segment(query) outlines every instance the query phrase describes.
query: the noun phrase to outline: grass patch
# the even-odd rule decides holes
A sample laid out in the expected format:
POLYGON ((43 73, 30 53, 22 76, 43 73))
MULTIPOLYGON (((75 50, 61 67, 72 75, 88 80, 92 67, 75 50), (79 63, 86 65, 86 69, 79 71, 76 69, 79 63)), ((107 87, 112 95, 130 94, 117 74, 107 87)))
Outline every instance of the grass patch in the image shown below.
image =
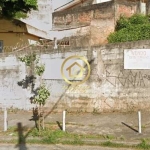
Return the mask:
POLYGON ((66 136, 66 133, 60 130, 55 130, 57 131, 49 132, 47 136, 48 137, 45 137, 42 139, 43 143, 51 144, 52 142, 52 144, 59 143, 60 139, 61 139, 66 136))
POLYGON ((146 139, 142 139, 141 143, 136 146, 136 148, 144 150, 150 150, 150 144, 147 143, 146 139))
POLYGON ((117 138, 113 135, 105 135, 104 138, 110 140, 116 139, 117 138))
POLYGON ((110 147, 121 148, 129 148, 130 147, 130 148, 132 147, 127 145, 120 143, 116 143, 108 141, 106 142, 104 142, 99 145, 106 147, 110 147))
POLYGON ((71 141, 71 138, 69 141, 68 139, 61 142, 63 144, 76 145, 84 145, 86 143, 82 140, 81 136, 77 135, 74 135, 74 136, 71 141))
MULTIPOLYGON (((104 135, 82 134, 77 134, 65 132, 59 129, 55 130, 51 128, 45 128, 45 129, 40 131, 40 132, 35 128, 28 132, 30 130, 23 130, 23 141, 27 142, 25 143, 36 144, 57 144, 62 143, 60 144, 77 145, 88 145, 109 147, 118 148, 132 148, 144 150, 150 150, 150 146, 147 139, 142 139, 141 143, 137 145, 132 145, 124 144, 118 141, 117 143, 113 141, 113 143, 111 140, 119 139, 113 135, 104 135), (106 142, 100 141, 102 140, 107 140, 106 142), (26 135, 28 134, 27 138, 25 138, 25 134, 26 135)), ((9 135, 10 140, 6 138, 6 141, 5 139, 0 141, 2 143, 18 143, 18 132, 16 128, 17 127, 10 127, 7 132, 4 132, 4 135, 7 136, 9 135), (12 133, 14 134, 13 138, 10 137, 10 133, 12 133)), ((124 137, 122 136, 118 138, 121 140, 119 141, 124 140, 124 137)))

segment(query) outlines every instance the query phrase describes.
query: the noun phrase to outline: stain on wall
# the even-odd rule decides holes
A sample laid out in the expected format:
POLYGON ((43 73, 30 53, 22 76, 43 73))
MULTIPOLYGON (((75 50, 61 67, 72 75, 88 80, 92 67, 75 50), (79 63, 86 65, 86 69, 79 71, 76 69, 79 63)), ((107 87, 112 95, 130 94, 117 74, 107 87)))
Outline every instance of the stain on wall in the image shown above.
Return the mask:
MULTIPOLYGON (((70 112, 99 112, 128 111, 134 111, 139 109, 144 110, 150 108, 150 70, 134 70, 124 69, 124 49, 150 49, 150 40, 145 41, 129 42, 117 44, 109 44, 102 46, 89 47, 77 48, 68 49, 66 48, 64 52, 60 52, 47 50, 41 50, 40 52, 34 49, 34 52, 38 55, 49 55, 51 59, 66 58, 72 55, 85 55, 89 62, 91 67, 91 71, 90 78, 83 84, 79 86, 74 89, 67 84, 63 79, 57 80, 48 79, 44 81, 48 87, 50 91, 51 95, 48 100, 45 106, 45 110, 50 111, 50 110, 59 112, 65 109, 70 112)), ((1 95, 0 104, 2 105, 6 105, 9 107, 13 106, 22 109, 30 109, 34 106, 30 104, 28 93, 28 89, 26 90, 17 85, 17 82, 21 80, 25 76, 26 72, 25 67, 16 60, 15 63, 11 62, 10 56, 9 54, 5 56, 3 55, 0 60, 0 71, 1 73, 0 78, 2 79, 0 85, 0 91, 1 95), (11 65, 13 64, 17 66, 11 65)), ((20 56, 28 52, 32 52, 32 49, 29 49, 25 51, 20 51, 15 54, 10 53, 14 57, 20 56)))

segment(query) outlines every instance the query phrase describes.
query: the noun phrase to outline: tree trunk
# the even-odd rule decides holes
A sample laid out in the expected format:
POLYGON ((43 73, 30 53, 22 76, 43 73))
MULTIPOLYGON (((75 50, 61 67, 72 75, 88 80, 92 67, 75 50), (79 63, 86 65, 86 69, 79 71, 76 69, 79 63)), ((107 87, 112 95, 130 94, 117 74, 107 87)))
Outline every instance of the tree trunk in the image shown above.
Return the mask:
POLYGON ((38 117, 39 115, 38 120, 38 128, 40 132, 41 124, 41 107, 40 109, 41 106, 39 104, 38 113, 38 117))

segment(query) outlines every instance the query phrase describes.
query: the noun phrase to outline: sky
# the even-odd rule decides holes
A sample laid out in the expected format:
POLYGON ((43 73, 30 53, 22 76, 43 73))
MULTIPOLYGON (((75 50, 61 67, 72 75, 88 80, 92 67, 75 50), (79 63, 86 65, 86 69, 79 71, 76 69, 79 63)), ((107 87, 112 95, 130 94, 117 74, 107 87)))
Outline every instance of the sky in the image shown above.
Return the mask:
POLYGON ((55 0, 51 1, 53 2, 53 9, 55 9, 65 4, 65 3, 69 3, 68 2, 73 0, 55 0))

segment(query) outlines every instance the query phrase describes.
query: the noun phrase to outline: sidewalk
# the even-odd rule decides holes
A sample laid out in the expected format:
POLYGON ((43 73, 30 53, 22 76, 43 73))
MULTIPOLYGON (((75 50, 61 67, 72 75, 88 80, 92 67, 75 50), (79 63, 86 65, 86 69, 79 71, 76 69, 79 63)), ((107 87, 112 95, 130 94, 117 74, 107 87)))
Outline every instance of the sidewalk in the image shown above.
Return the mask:
MULTIPOLYGON (((66 113, 66 131, 74 133, 85 134, 97 134, 106 136, 110 135, 115 137, 118 139, 123 138, 125 143, 126 142, 136 143, 140 141, 141 141, 141 139, 150 137, 150 112, 145 112, 141 111, 142 119, 142 134, 138 134, 138 114, 137 112, 125 113, 104 113, 100 114, 80 113, 76 113, 72 114, 70 113, 66 113)), ((32 117, 32 112, 19 111, 15 113, 13 112, 9 112, 8 115, 8 127, 17 126, 17 122, 21 122, 23 126, 30 127, 34 127, 34 121, 29 121, 32 117)), ((51 113, 45 118, 45 123, 50 123, 55 125, 59 128, 57 124, 58 121, 61 125, 62 123, 62 113, 51 113)), ((3 131, 3 114, 1 111, 0 116, 0 131, 3 131)))

